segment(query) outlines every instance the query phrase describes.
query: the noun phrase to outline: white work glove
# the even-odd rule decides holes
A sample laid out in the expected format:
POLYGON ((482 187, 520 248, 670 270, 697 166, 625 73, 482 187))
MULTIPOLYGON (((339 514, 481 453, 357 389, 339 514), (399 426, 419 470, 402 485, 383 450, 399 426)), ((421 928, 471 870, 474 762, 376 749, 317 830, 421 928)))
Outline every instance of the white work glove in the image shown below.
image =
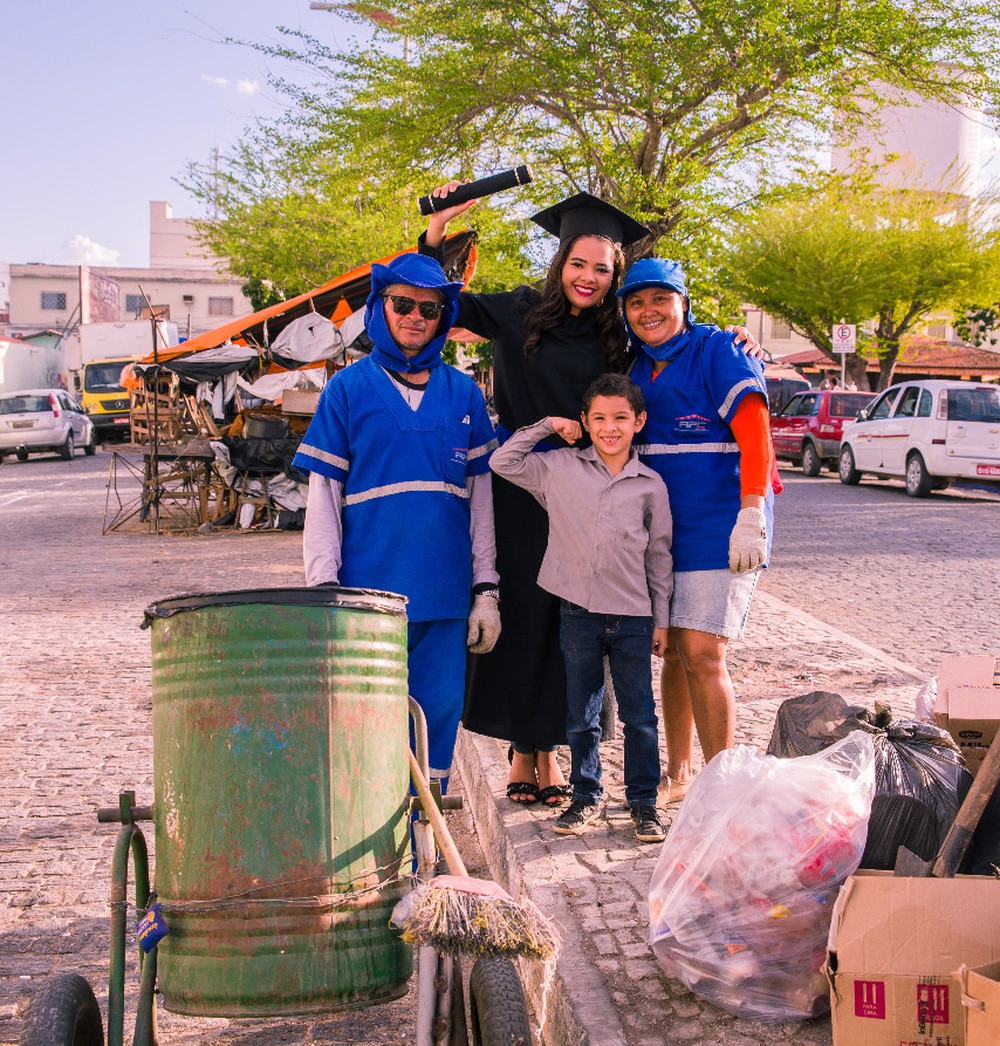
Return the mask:
POLYGON ((729 563, 731 571, 739 574, 761 567, 766 559, 767 539, 765 515, 762 508, 742 508, 739 512, 731 534, 729 548, 729 563))
POLYGON ((501 629, 501 624, 498 600, 493 596, 485 594, 474 595, 473 602, 468 620, 467 645, 471 653, 482 654, 490 652, 498 640, 501 629))

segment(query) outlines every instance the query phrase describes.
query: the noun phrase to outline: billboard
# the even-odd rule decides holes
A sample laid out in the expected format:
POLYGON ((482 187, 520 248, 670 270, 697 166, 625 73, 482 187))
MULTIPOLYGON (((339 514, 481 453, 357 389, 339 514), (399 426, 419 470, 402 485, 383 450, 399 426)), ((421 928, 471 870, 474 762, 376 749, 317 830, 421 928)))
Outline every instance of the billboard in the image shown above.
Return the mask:
POLYGON ((120 293, 118 281, 112 277, 101 274, 86 266, 80 266, 80 295, 81 311, 80 324, 116 322, 121 320, 120 293))

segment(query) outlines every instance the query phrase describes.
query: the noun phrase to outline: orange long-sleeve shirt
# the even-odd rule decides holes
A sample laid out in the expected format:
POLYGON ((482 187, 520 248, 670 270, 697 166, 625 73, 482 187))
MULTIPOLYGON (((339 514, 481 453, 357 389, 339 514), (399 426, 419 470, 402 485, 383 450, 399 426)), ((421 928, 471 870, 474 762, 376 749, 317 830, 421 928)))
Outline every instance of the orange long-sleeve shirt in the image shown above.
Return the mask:
POLYGON ((777 479, 769 428, 769 415, 766 402, 762 396, 751 394, 744 397, 737 408, 730 424, 740 451, 740 476, 741 496, 754 495, 766 496, 769 486, 773 485, 777 493, 781 488, 780 480, 777 479))

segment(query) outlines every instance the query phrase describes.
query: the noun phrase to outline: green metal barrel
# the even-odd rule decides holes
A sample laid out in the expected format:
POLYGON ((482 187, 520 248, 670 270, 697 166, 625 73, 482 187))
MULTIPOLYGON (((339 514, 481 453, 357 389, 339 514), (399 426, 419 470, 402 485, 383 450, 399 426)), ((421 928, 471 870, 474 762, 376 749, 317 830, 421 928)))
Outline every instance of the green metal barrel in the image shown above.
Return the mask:
POLYGON ((170 932, 159 944, 158 980, 165 1006, 174 1012, 213 1016, 257 1016, 331 1011, 383 1001, 404 994, 411 971, 411 951, 387 925, 409 869, 407 659, 405 598, 393 594, 360 590, 302 588, 182 596, 154 603, 145 613, 152 635, 156 891, 170 932))

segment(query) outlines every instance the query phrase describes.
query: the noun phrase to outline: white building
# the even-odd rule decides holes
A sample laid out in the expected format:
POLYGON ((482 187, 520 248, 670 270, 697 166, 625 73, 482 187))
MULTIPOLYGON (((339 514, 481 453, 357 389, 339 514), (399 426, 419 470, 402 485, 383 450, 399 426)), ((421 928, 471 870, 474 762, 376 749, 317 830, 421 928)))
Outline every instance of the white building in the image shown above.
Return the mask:
MULTIPOLYGON (((878 109, 873 102, 864 102, 865 117, 861 128, 850 131, 843 120, 834 126, 830 169, 847 175, 861 164, 878 166, 878 178, 884 185, 920 189, 968 198, 976 196, 981 170, 986 117, 971 97, 955 105, 925 99, 917 94, 885 86, 880 90, 885 104, 878 109)), ((786 322, 763 313, 755 305, 744 306, 747 325, 775 359, 813 347, 807 340, 791 332, 786 322)), ((946 312, 930 317, 920 331, 928 336, 957 340, 946 312)))
POLYGON ((870 100, 863 102, 863 126, 849 134, 842 120, 834 127, 831 170, 848 174, 861 164, 878 168, 878 180, 887 187, 916 188, 972 198, 976 196, 981 163, 981 148, 985 118, 981 109, 969 97, 955 104, 926 100, 915 92, 882 85, 879 89, 885 104, 878 109, 870 100))
POLYGON ((209 254, 198 242, 190 221, 173 218, 168 203, 156 201, 150 203, 150 265, 147 269, 43 264, 10 264, 10 333, 16 336, 53 328, 69 335, 82 323, 110 322, 140 318, 147 303, 157 308, 158 313, 178 324, 182 337, 189 337, 214 329, 233 317, 252 312, 252 305, 242 292, 242 281, 227 272, 223 261, 209 254))

